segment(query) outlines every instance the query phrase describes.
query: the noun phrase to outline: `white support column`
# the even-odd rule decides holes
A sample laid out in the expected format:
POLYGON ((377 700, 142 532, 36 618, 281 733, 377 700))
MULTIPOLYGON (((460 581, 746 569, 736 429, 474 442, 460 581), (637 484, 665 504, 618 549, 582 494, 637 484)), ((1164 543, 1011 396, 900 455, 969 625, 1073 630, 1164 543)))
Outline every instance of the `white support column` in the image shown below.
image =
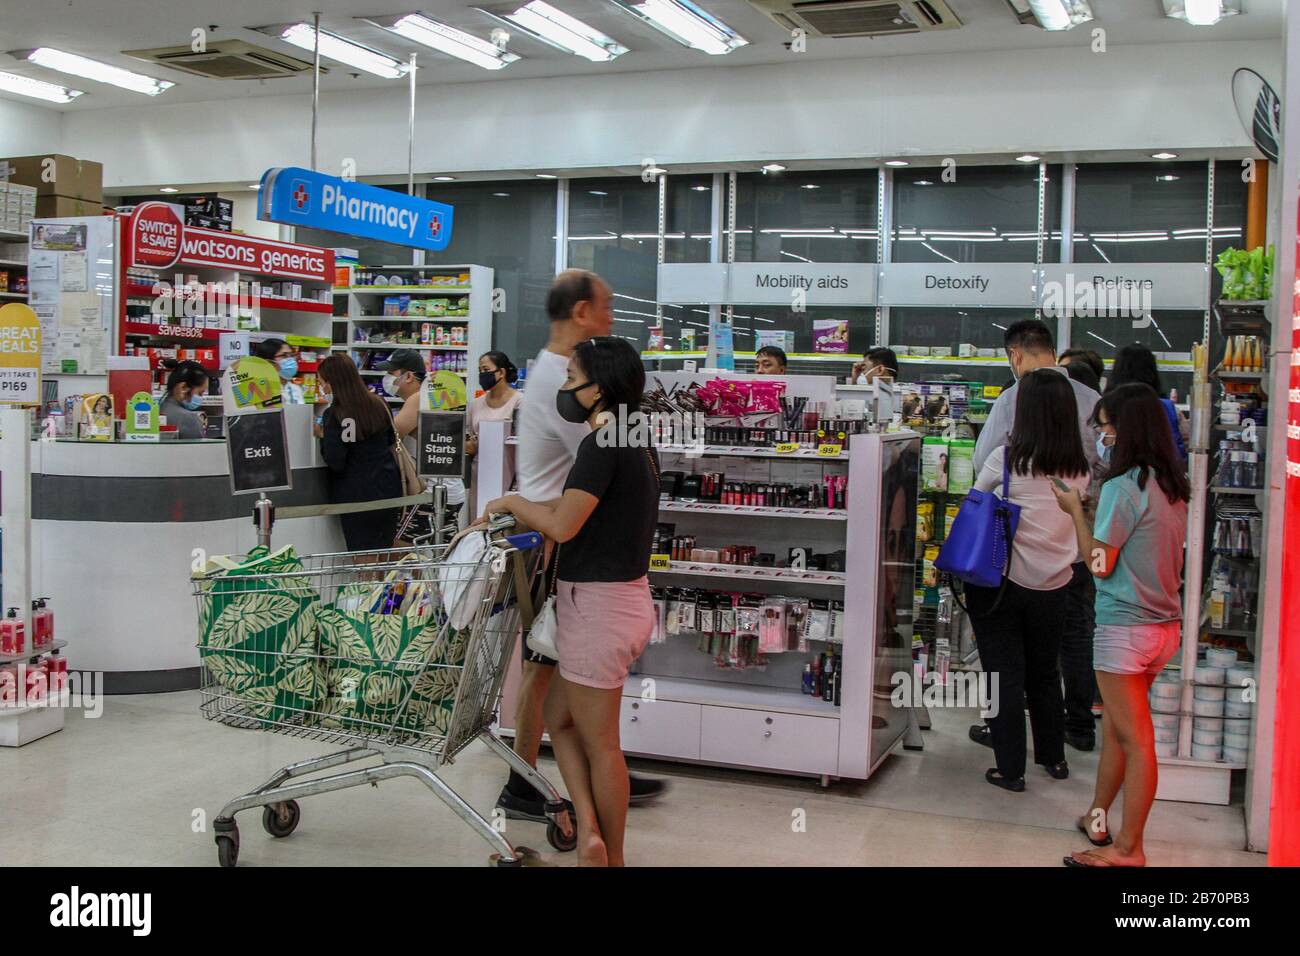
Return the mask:
POLYGON ((30 636, 31 632, 30 606, 32 597, 31 528, 31 414, 28 408, 7 406, 0 409, 0 520, 3 530, 3 604, 0 615, 7 614, 8 607, 16 607, 30 636))

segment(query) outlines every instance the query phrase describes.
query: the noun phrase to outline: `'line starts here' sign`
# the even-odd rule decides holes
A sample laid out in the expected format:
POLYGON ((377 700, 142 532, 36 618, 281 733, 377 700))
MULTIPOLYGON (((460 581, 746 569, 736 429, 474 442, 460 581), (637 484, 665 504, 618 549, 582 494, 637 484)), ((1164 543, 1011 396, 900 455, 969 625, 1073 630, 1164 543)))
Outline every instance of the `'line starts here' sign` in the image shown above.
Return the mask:
POLYGON ((453 206, 296 167, 271 168, 262 177, 259 193, 259 218, 284 224, 328 230, 403 246, 438 252, 446 248, 452 236, 453 206))

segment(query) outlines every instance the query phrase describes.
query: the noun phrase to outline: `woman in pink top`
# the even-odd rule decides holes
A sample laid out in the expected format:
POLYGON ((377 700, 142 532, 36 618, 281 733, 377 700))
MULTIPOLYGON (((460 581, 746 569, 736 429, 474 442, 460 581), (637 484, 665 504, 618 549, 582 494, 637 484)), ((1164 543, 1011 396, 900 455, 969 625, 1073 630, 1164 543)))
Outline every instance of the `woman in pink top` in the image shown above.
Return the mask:
POLYGON ((983 671, 997 677, 996 713, 987 724, 971 727, 971 738, 994 748, 997 766, 986 773, 987 782, 1014 792, 1024 791, 1027 745, 1023 707, 1027 698, 1033 735, 1034 759, 1055 780, 1069 777, 1064 751, 1064 712, 1058 657, 1073 563, 1079 558, 1069 516, 1063 516, 1052 489, 1054 484, 1086 493, 1089 475, 1079 427, 1077 405, 1069 379, 1054 369, 1038 369, 1020 378, 1012 431, 1008 443, 990 454, 975 482, 977 490, 1001 494, 1004 467, 1009 473, 1008 499, 1021 509, 1004 590, 966 585, 966 594, 983 671))
POLYGON ((478 361, 478 383, 482 393, 470 403, 467 414, 466 455, 471 458, 471 470, 469 500, 472 504, 477 501, 476 488, 478 437, 479 423, 486 421, 509 421, 523 399, 522 393, 512 387, 518 378, 518 370, 505 353, 494 350, 483 354, 478 361))

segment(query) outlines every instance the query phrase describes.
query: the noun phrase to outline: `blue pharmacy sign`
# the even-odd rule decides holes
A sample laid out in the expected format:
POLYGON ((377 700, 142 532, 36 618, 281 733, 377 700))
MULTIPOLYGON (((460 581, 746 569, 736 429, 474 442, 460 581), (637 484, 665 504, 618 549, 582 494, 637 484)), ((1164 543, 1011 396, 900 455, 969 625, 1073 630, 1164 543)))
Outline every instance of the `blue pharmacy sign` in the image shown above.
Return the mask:
POLYGON ((296 167, 270 168, 262 177, 259 193, 259 219, 288 225, 314 228, 437 252, 445 249, 452 236, 453 206, 296 167))

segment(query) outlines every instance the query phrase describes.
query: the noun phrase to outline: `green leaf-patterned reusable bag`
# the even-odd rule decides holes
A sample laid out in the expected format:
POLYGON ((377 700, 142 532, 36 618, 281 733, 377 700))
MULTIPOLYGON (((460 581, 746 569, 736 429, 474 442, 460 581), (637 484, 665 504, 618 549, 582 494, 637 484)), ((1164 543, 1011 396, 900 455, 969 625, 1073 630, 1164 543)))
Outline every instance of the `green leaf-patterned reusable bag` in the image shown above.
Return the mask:
POLYGON ((319 594, 309 577, 264 577, 303 571, 303 566, 291 546, 272 553, 258 545, 242 561, 203 581, 199 624, 201 660, 228 696, 248 705, 237 710, 272 722, 310 723, 319 707, 324 689, 323 671, 318 655, 317 619, 320 608, 319 594))
POLYGON ((373 583, 341 586, 334 606, 321 607, 318 617, 321 655, 326 658, 326 695, 324 724, 382 736, 390 728, 427 733, 446 733, 464 660, 468 631, 451 630, 438 602, 433 602, 430 614, 380 614, 354 609, 373 607, 377 589, 373 583))

